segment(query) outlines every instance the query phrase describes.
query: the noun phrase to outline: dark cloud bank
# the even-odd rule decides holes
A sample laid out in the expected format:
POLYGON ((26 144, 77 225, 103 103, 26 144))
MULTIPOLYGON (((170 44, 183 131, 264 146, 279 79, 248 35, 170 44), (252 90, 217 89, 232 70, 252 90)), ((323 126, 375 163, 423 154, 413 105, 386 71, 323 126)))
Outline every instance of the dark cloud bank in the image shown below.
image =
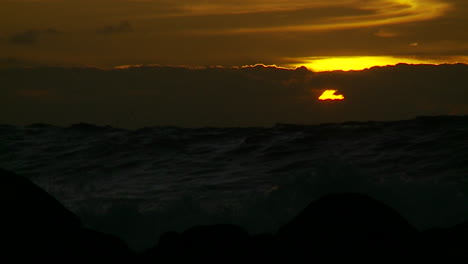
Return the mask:
POLYGON ((449 65, 412 65, 400 64, 396 66, 376 67, 362 71, 313 73, 304 68, 293 70, 261 66, 238 68, 213 68, 193 69, 181 67, 164 67, 154 66, 107 70, 91 68, 48 68, 6 69, 0 70, 0 80, 2 88, 0 92, 0 123, 23 125, 38 122, 66 125, 78 122, 85 122, 131 128, 159 125, 194 126, 268 126, 278 123, 289 123, 312 124, 327 122, 406 119, 421 115, 468 114, 468 88, 468 65, 461 64, 449 65), (342 102, 320 102, 316 99, 324 89, 337 89, 347 98, 342 102))
POLYGON ((100 34, 105 34, 103 35, 109 34, 122 33, 129 32, 133 32, 133 28, 129 21, 122 21, 117 25, 108 25, 104 27, 97 29, 97 33, 100 34))
POLYGON ((53 36, 63 34, 61 31, 51 28, 47 28, 49 29, 41 30, 33 29, 29 29, 25 31, 14 34, 9 38, 9 42, 16 45, 32 45, 37 44, 37 43, 41 38, 49 36, 53 36))

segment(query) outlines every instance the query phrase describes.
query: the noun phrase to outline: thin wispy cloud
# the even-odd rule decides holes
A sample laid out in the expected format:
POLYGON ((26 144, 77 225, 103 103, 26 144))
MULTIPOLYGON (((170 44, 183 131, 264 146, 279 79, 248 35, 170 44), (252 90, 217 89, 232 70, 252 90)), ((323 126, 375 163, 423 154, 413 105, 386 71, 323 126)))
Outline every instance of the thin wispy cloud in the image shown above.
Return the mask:
POLYGON ((201 66, 212 65, 235 66, 259 63, 284 65, 284 58, 324 57, 337 56, 381 56, 406 57, 419 56, 439 58, 441 62, 448 62, 443 57, 447 55, 461 57, 466 56, 468 37, 465 33, 468 20, 466 14, 468 8, 464 0, 338 0, 330 1, 308 0, 136 0, 34 0, 14 1, 0 0, 2 7, 0 11, 0 24, 5 25, 0 31, 0 36, 6 36, 5 40, 0 42, 0 57, 18 57, 43 61, 55 61, 63 65, 94 65, 102 67, 131 64, 148 64, 201 66), (58 47, 58 42, 46 34, 43 29, 59 27, 65 32, 58 47), (408 44, 418 42, 418 46, 408 44))
MULTIPOLYGON (((331 15, 327 12, 313 20, 309 23, 306 19, 297 23, 294 16, 290 16, 292 22, 285 21, 284 25, 275 25, 272 23, 267 26, 259 26, 253 23, 247 27, 238 27, 226 30, 208 29, 199 31, 200 33, 211 34, 253 33, 266 32, 300 32, 331 31, 358 28, 371 27, 389 25, 395 25, 403 23, 411 23, 428 20, 443 16, 452 6, 444 1, 424 1, 408 0, 403 4, 399 1, 390 1, 376 0, 371 3, 368 1, 343 1, 328 5, 322 5, 318 6, 314 5, 308 6, 304 4, 298 9, 305 10, 310 10, 310 12, 334 7, 335 8, 340 7, 343 13, 350 9, 362 12, 360 14, 344 15, 339 12, 331 15)), ((294 8, 282 8, 275 10, 284 12, 285 17, 289 13, 298 10, 294 8)), ((248 13, 265 12, 265 10, 252 8, 248 13)))

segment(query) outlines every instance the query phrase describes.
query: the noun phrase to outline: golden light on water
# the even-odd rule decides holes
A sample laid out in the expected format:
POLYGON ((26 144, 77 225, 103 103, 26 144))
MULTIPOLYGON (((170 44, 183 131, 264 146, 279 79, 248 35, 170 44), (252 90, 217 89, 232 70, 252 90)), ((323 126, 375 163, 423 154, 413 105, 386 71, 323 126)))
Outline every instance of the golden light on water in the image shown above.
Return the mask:
POLYGON ((332 101, 341 101, 345 99, 343 94, 334 94, 338 91, 336 90, 325 90, 322 94, 318 99, 318 100, 323 101, 331 100, 332 101))

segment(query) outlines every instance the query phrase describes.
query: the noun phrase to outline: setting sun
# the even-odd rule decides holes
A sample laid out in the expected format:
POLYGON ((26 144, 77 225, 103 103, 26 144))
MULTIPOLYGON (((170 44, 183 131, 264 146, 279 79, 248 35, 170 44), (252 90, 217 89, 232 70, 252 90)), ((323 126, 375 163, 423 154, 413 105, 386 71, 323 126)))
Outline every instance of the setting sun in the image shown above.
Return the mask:
POLYGON ((338 91, 336 90, 325 90, 322 94, 318 99, 318 100, 323 101, 329 100, 336 101, 340 101, 344 100, 344 96, 341 94, 334 94, 338 91))

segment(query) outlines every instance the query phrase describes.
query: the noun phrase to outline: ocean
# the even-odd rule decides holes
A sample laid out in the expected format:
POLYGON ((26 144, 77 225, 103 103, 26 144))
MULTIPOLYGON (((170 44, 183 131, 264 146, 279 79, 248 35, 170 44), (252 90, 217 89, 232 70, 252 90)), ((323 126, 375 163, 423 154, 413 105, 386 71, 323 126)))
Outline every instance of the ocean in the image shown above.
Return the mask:
POLYGON ((100 231, 114 234, 124 239, 133 249, 140 250, 153 246, 162 232, 171 230, 180 231, 197 224, 231 223, 243 226, 251 233, 272 232, 289 220, 310 202, 324 194, 338 192, 356 192, 368 194, 392 206, 412 224, 421 229, 449 226, 468 220, 468 116, 425 116, 408 120, 331 123, 315 125, 278 124, 271 127, 212 127, 192 128, 170 127, 148 127, 137 129, 125 129, 81 123, 65 127, 42 124, 23 126, 0 125, 0 167, 11 170, 28 178, 52 195, 69 209, 81 217, 83 224, 100 231))

